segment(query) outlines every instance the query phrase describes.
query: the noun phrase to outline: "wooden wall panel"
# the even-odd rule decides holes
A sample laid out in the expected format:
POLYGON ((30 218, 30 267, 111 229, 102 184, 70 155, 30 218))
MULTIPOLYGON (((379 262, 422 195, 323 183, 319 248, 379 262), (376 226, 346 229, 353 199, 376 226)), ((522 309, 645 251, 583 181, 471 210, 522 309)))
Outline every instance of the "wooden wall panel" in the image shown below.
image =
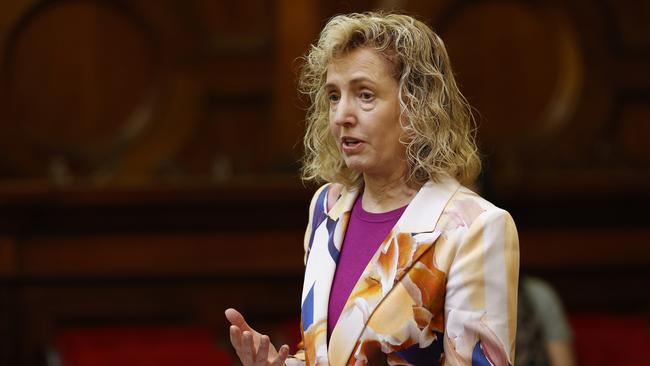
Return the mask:
POLYGON ((552 192, 597 197, 605 186, 611 198, 619 195, 623 186, 646 197, 650 194, 650 164, 643 159, 630 157, 635 141, 619 139, 620 130, 631 131, 626 125, 633 123, 635 132, 641 134, 647 124, 642 122, 626 122, 626 119, 640 120, 646 117, 642 109, 650 103, 650 84, 643 66, 650 62, 648 49, 636 40, 648 30, 637 20, 645 14, 643 6, 637 4, 628 6, 612 2, 471 2, 457 1, 435 19, 447 43, 461 86, 471 102, 478 110, 480 124, 479 135, 487 163, 486 179, 490 181, 495 197, 523 199, 552 192), (637 12, 628 23, 620 18, 633 11, 637 12), (631 110, 636 116, 620 112, 631 110))
POLYGON ((261 329, 276 333, 286 323, 294 324, 298 313, 303 265, 303 238, 309 194, 305 188, 294 184, 270 182, 265 190, 244 183, 235 187, 152 190, 115 189, 98 192, 93 189, 43 191, 23 188, 21 195, 0 194, 0 201, 6 210, 0 212, 0 312, 0 359, 11 365, 40 365, 44 363, 44 352, 60 331, 69 327, 116 325, 138 326, 161 325, 198 325, 214 329, 216 341, 222 344, 227 342, 227 326, 222 312, 232 305, 246 313, 261 329))
POLYGON ((15 273, 20 276, 33 277, 102 276, 226 276, 245 274, 252 276, 264 275, 268 273, 300 275, 302 271, 302 233, 297 230, 292 231, 266 231, 202 234, 183 233, 177 234, 92 235, 31 237, 18 243, 19 247, 15 273))
MULTIPOLYGON (((0 161, 0 177, 7 179, 38 179, 56 184, 83 182, 87 184, 139 184, 173 181, 202 181, 223 180, 214 162, 227 161, 232 167, 232 174, 243 175, 268 171, 273 159, 291 149, 273 150, 261 155, 259 147, 271 141, 282 141, 287 132, 295 136, 299 120, 288 129, 271 128, 272 123, 289 119, 274 116, 271 98, 276 89, 275 44, 283 44, 274 38, 275 13, 271 3, 264 1, 234 3, 197 0, 186 2, 113 2, 100 0, 64 1, 66 0, 25 3, 2 21, 5 29, 0 57, 2 120, 6 132, 1 140, 5 153, 0 161), (198 142, 200 154, 193 152, 198 142)), ((292 52, 294 43, 286 43, 292 52)))
POLYGON ((219 346, 227 347, 227 326, 223 312, 227 307, 236 306, 263 330, 272 333, 277 331, 277 325, 295 318, 297 311, 295 298, 299 295, 300 283, 294 279, 275 276, 274 281, 262 282, 256 280, 218 279, 204 279, 152 281, 133 278, 115 281, 67 281, 33 282, 15 292, 16 302, 20 307, 17 320, 21 330, 11 335, 18 338, 15 351, 15 365, 42 365, 45 348, 51 345, 59 331, 71 327, 114 325, 140 326, 157 325, 202 325, 214 329, 215 339, 219 346), (273 301, 266 301, 264 307, 260 307, 257 299, 250 294, 273 301), (296 313, 287 313, 286 309, 296 309, 296 313))
POLYGON ((15 246, 14 239, 10 237, 0 237, 0 275, 7 275, 11 273, 15 270, 15 246))
POLYGON ((521 264, 524 268, 533 270, 535 269, 572 268, 576 270, 587 268, 603 267, 624 268, 643 268, 650 265, 650 247, 640 243, 650 243, 650 228, 622 229, 603 228, 599 229, 588 228, 578 229, 572 228, 568 229, 556 228, 546 228, 530 229, 524 228, 520 230, 521 264))
POLYGON ((0 217, 0 364, 35 365, 43 363, 42 351, 60 329, 75 325, 197 323, 225 330, 222 312, 226 306, 237 306, 268 330, 296 316, 300 289, 303 233, 311 187, 300 186, 295 177, 304 111, 294 89, 296 62, 330 16, 343 12, 400 8, 428 22, 445 38, 461 88, 478 110, 486 172, 480 183, 485 196, 512 212, 520 230, 523 270, 551 281, 571 311, 649 312, 650 302, 645 287, 650 278, 650 234, 645 216, 650 200, 650 154, 646 140, 650 118, 650 43, 649 7, 643 2, 591 1, 474 1, 460 0, 316 1, 190 1, 16 0, 0 4, 0 217))
POLYGON ((278 40, 274 80, 273 107, 274 118, 273 126, 278 136, 274 141, 267 141, 267 145, 277 152, 278 160, 273 165, 277 167, 286 164, 285 172, 289 172, 294 162, 299 160, 303 150, 301 141, 303 136, 306 105, 296 91, 297 83, 297 73, 302 62, 299 58, 308 50, 308 46, 316 40, 321 27, 321 20, 318 10, 319 1, 309 0, 297 2, 289 0, 276 1, 277 17, 275 33, 278 40))
POLYGON ((189 181, 221 181, 242 175, 295 174, 295 160, 299 157, 303 110, 295 91, 296 58, 302 55, 328 17, 339 12, 400 8, 429 22, 446 40, 461 87, 478 110, 481 142, 488 166, 486 177, 500 198, 544 193, 545 182, 571 193, 581 188, 585 195, 596 195, 599 189, 591 189, 593 179, 608 185, 612 192, 622 185, 633 189, 650 185, 649 164, 630 130, 644 132, 650 82, 645 71, 650 55, 645 40, 647 7, 639 3, 623 5, 613 1, 560 3, 556 2, 445 1, 432 4, 423 1, 301 2, 300 6, 262 1, 237 3, 203 1, 159 2, 53 1, 39 2, 21 1, 3 6, 1 56, 5 83, 2 89, 5 152, 0 166, 6 179, 34 178, 63 183, 79 180, 93 184, 127 183, 132 184, 189 181))

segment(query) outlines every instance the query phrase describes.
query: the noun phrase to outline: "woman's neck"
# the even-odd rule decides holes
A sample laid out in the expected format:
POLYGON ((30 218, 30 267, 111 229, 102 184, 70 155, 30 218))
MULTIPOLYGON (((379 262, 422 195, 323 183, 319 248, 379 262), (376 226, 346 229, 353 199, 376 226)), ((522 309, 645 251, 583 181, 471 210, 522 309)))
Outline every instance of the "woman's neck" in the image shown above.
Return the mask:
POLYGON ((379 179, 367 176, 364 176, 364 188, 362 200, 362 206, 365 211, 375 213, 387 212, 408 205, 418 191, 410 187, 402 175, 390 179, 379 179))

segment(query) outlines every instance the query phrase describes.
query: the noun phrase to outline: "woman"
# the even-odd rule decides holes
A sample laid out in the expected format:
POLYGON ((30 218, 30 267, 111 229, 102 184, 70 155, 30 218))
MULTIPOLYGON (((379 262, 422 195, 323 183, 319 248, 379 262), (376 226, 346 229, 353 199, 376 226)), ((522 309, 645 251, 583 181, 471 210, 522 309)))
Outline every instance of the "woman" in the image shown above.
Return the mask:
POLYGON ((328 182, 313 195, 305 241, 305 275, 302 298, 302 344, 296 355, 289 357, 286 344, 276 351, 267 338, 250 328, 239 313, 230 308, 225 314, 231 322, 231 341, 244 365, 302 364, 311 365, 513 365, 519 260, 517 232, 510 215, 461 185, 471 183, 480 169, 470 108, 456 86, 444 44, 426 24, 400 14, 364 13, 332 17, 306 57, 300 80, 301 91, 309 95, 312 103, 308 111, 303 178, 328 182))

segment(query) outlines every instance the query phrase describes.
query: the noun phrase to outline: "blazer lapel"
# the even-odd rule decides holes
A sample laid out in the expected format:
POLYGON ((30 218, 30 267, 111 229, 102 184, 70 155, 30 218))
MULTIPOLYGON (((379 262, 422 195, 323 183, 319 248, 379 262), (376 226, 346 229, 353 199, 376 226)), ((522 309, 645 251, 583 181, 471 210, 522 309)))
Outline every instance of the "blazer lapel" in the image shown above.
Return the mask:
POLYGON ((368 321, 377 307, 390 292, 394 286, 417 260, 425 252, 433 245, 440 234, 435 227, 446 205, 461 185, 453 179, 448 178, 436 183, 430 181, 423 186, 413 199, 396 225, 372 258, 355 286, 331 335, 328 352, 329 365, 334 366, 343 366, 347 364, 368 321))
MULTIPOLYGON (((306 355, 309 365, 327 365, 327 318, 330 292, 332 283, 351 209, 358 194, 358 190, 343 190, 342 194, 330 211, 326 213, 324 220, 317 227, 314 232, 306 264, 302 298, 302 307, 303 335, 306 347, 306 355)), ((317 207, 316 210, 326 210, 327 202, 322 201, 323 208, 317 207)))

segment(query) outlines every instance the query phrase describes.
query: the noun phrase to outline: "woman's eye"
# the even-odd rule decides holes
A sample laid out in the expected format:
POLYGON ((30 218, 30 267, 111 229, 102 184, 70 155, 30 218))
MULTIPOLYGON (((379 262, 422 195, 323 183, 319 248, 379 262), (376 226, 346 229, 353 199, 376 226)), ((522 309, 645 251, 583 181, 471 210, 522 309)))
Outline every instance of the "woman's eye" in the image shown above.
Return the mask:
POLYGON ((364 101, 371 101, 374 97, 374 95, 370 92, 361 92, 360 95, 360 99, 364 101))
POLYGON ((330 93, 328 96, 328 101, 329 99, 330 103, 335 103, 339 101, 340 97, 339 95, 334 93, 330 93))

